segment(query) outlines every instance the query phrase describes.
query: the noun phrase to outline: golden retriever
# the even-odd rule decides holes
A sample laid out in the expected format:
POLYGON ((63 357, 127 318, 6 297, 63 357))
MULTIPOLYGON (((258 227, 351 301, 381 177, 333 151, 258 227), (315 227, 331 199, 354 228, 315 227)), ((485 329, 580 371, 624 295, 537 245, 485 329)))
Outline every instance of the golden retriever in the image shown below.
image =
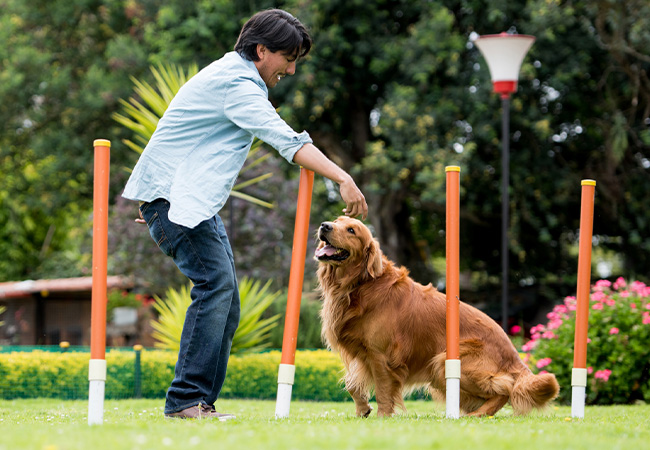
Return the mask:
MULTIPOLYGON (((319 262, 318 273, 319 287, 323 300, 321 315, 323 337, 329 347, 339 353, 345 366, 345 386, 355 402, 357 415, 367 417, 372 409, 369 403, 371 391, 375 392, 379 416, 393 416, 396 405, 406 412, 403 400, 404 391, 426 386, 435 398, 444 399, 445 392, 446 328, 446 297, 430 285, 424 286, 410 279, 406 268, 398 267, 383 255, 378 243, 372 236, 370 230, 359 220, 341 216, 333 222, 322 222, 318 232, 320 241, 314 257, 319 262)), ((466 414, 476 416, 493 415, 510 401, 515 414, 526 414, 533 408, 542 408, 559 393, 559 386, 553 374, 534 375, 524 363, 506 334, 496 322, 478 309, 460 302, 460 358, 461 362, 460 407, 466 414)))

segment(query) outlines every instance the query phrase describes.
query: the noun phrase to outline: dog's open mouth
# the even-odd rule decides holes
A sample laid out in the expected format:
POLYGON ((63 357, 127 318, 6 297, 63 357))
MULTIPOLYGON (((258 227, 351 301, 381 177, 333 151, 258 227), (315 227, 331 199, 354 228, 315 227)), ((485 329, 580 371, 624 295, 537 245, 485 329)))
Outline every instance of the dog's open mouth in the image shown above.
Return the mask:
POLYGON ((340 249, 333 246, 327 241, 327 239, 321 236, 321 240, 325 243, 325 246, 316 249, 315 253, 315 257, 320 261, 327 261, 331 260, 336 261, 343 261, 349 257, 350 255, 348 251, 344 249, 340 249))

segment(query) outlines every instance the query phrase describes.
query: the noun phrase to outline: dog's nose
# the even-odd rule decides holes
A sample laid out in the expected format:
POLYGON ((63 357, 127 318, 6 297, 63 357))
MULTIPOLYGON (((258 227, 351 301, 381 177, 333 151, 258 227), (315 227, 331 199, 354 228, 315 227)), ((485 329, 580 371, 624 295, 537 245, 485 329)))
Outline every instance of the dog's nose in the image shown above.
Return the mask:
POLYGON ((322 222, 320 226, 320 231, 323 232, 328 232, 332 231, 333 227, 331 222, 322 222))

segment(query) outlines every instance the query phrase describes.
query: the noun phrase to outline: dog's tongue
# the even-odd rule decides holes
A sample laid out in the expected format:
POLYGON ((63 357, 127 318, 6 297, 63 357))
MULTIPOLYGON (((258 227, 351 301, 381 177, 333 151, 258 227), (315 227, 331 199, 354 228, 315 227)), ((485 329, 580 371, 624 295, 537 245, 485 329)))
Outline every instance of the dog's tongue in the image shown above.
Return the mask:
POLYGON ((317 248, 315 252, 315 256, 318 257, 326 256, 330 256, 334 255, 337 251, 337 249, 330 245, 328 244, 321 248, 317 248))

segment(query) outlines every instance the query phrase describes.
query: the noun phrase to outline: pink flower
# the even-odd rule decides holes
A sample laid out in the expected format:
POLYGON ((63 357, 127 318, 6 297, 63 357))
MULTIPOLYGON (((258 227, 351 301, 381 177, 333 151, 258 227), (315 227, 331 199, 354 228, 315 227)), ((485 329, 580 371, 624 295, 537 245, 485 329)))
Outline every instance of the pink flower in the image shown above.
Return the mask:
POLYGON ((631 295, 629 291, 625 290, 625 291, 620 292, 620 294, 619 294, 621 298, 626 298, 630 296, 631 295))
POLYGON ((521 326, 517 325, 513 325, 515 326, 512 326, 510 332, 512 335, 516 335, 520 333, 522 329, 521 326))
POLYGON ((645 305, 644 304, 644 308, 650 310, 650 303, 649 303, 645 305))
POLYGON ((642 318, 642 323, 645 325, 650 324, 650 312, 647 312, 647 311, 643 313, 642 318))
POLYGON ((588 367, 587 369, 587 373, 590 374, 594 373, 593 372, 593 367, 588 367))
POLYGON ((552 330, 557 329, 562 325, 563 321, 560 319, 554 319, 548 322, 548 330, 552 330))
POLYGON ((597 310, 602 310, 603 308, 603 304, 601 303, 597 303, 593 305, 592 304, 592 309, 597 310))
POLYGON ((624 287, 626 286, 626 282, 624 278, 622 277, 619 277, 615 282, 614 281, 613 288, 617 290, 622 287, 624 287))
POLYGON ((638 306, 634 303, 631 303, 630 306, 631 309, 636 309, 637 307, 638 306))
POLYGON ((552 362, 551 358, 542 358, 536 363, 536 367, 539 369, 543 368, 547 366, 552 362))
POLYGON ((543 370, 539 372, 540 375, 550 373, 546 371, 547 370, 543 370))
POLYGON ((568 296, 564 299, 564 303, 569 311, 575 311, 576 309, 576 305, 577 301, 575 296, 568 296))
POLYGON ((610 281, 600 279, 602 280, 598 280, 595 284, 595 288, 602 290, 602 289, 611 287, 612 283, 610 281))
POLYGON ((528 352, 532 350, 538 345, 539 341, 537 340, 531 340, 522 346, 522 350, 525 352, 528 352))
POLYGON ((618 334, 620 330, 618 328, 614 327, 613 327, 609 330, 609 334, 612 335, 618 334))
POLYGON ((564 305, 556 305, 553 310, 556 313, 560 315, 566 314, 568 311, 568 307, 564 305))
POLYGON ((643 283, 639 281, 635 281, 631 283, 630 288, 631 290, 639 295, 642 295, 647 294, 646 285, 643 283))
POLYGON ((595 373, 594 378, 597 379, 604 381, 602 382, 606 382, 608 381, 611 374, 611 370, 605 369, 604 370, 600 370, 595 373))
MULTIPOLYGON (((530 331, 532 335, 533 334, 538 333, 543 331, 545 327, 541 324, 532 327, 530 331)), ((650 309, 650 304, 648 304, 649 308, 647 309, 650 309)))
POLYGON ((542 334, 542 338, 547 339, 552 339, 556 337, 556 335, 551 331, 547 331, 542 334))
POLYGON ((607 297, 606 294, 601 291, 595 291, 591 296, 591 300, 596 302, 600 302, 604 301, 607 297))

